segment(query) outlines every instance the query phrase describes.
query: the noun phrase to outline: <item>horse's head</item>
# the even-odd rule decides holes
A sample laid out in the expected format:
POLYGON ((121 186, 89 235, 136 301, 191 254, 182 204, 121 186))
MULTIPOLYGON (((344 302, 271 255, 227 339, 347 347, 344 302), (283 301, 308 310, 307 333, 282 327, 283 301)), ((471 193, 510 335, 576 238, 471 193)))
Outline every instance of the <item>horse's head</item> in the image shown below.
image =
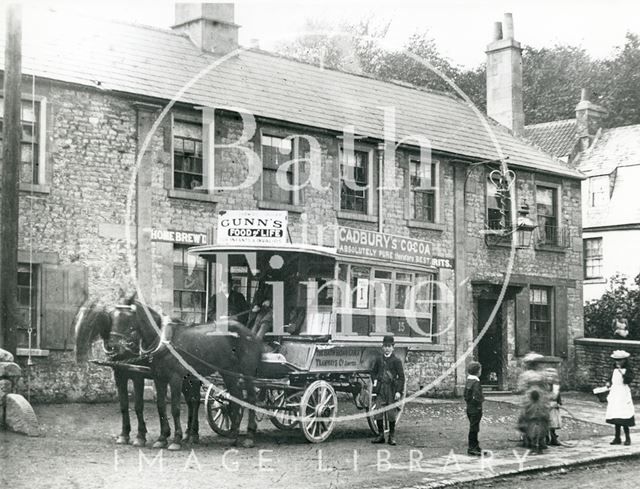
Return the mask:
POLYGON ((121 356, 127 351, 130 351, 131 339, 114 331, 115 320, 119 315, 117 309, 108 309, 95 301, 87 306, 81 308, 75 320, 76 340, 76 361, 83 362, 87 360, 92 345, 98 338, 102 339, 105 352, 110 358, 121 356))
POLYGON ((129 298, 124 304, 116 306, 116 311, 113 322, 113 331, 117 336, 126 337, 135 340, 143 350, 151 345, 156 344, 160 336, 160 332, 162 325, 162 316, 151 308, 134 298, 129 298))

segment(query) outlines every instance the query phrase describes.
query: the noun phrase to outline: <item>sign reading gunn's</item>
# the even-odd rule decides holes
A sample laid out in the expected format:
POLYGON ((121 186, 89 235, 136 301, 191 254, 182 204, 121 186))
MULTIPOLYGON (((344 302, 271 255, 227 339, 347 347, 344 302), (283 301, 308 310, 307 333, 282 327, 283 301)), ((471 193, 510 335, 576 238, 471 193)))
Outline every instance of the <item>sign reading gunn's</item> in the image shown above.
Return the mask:
POLYGON ((288 219, 286 211, 237 211, 221 211, 218 216, 216 244, 279 244, 287 242, 286 232, 288 219))
POLYGON ((411 238, 380 233, 372 231, 343 227, 339 227, 338 234, 338 253, 355 256, 373 258, 440 268, 453 268, 453 259, 436 257, 431 255, 431 243, 411 238))

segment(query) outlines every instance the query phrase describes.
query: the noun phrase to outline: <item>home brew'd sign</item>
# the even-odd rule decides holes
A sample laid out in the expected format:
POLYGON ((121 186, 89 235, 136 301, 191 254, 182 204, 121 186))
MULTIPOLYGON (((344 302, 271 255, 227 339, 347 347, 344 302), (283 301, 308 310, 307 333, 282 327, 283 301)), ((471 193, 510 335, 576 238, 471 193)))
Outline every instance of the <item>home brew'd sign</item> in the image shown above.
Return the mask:
POLYGON ((151 232, 151 241, 157 241, 168 242, 189 245, 200 245, 207 244, 207 237, 206 233, 203 233, 188 231, 170 230, 155 228, 151 232))
POLYGON ((431 243, 413 238, 392 235, 365 230, 345 227, 340 226, 338 230, 338 253, 361 257, 372 258, 411 264, 415 264, 440 268, 453 268, 453 259, 436 257, 432 256, 431 243))
POLYGON ((233 210, 231 211, 221 211, 218 216, 216 243, 221 244, 281 244, 287 242, 287 226, 288 220, 286 211, 245 211, 233 210))

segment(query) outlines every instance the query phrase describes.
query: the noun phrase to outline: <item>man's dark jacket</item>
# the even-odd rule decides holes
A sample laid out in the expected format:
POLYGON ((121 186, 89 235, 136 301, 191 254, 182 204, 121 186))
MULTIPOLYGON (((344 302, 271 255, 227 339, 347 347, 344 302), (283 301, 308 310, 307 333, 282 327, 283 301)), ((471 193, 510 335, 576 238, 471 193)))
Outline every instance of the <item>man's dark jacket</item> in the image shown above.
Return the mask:
POLYGON ((395 402, 395 393, 403 394, 405 379, 404 371, 402 363, 399 358, 392 354, 388 358, 381 354, 375 361, 372 371, 372 379, 377 381, 378 400, 382 404, 390 404, 395 402))

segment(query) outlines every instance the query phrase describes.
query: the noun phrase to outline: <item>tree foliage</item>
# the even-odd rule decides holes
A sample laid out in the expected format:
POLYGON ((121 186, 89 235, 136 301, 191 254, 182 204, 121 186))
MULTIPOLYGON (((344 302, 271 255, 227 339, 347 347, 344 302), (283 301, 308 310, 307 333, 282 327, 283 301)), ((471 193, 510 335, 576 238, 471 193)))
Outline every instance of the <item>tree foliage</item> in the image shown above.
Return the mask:
MULTIPOLYGON (((464 69, 442 55, 428 31, 416 33, 409 37, 402 49, 389 51, 382 48, 390 24, 376 25, 370 19, 356 24, 342 24, 336 27, 317 21, 307 21, 307 30, 313 33, 280 45, 279 51, 286 55, 329 68, 372 76, 381 80, 406 82, 418 87, 456 93, 437 73, 441 73, 456 83, 481 111, 486 111, 486 68, 484 64, 472 69, 464 69)), ((617 49, 611 57, 603 60, 594 60, 581 47, 558 45, 548 48, 534 48, 526 45, 523 50, 523 92, 525 119, 527 124, 574 118, 582 87, 588 88, 597 96, 592 101, 602 105, 609 111, 604 126, 609 127, 640 123, 640 36, 628 32, 625 44, 617 49)))
POLYGON ((627 33, 625 45, 618 48, 614 57, 603 62, 603 75, 601 79, 602 105, 609 111, 605 123, 606 127, 615 127, 632 124, 640 124, 640 38, 637 34, 627 33))
POLYGON ((629 335, 626 339, 640 340, 640 273, 634 280, 635 286, 628 286, 626 278, 618 275, 611 278, 607 289, 600 299, 594 300, 587 303, 584 308, 584 328, 586 337, 603 338, 610 339, 614 338, 612 325, 617 311, 621 311, 623 317, 627 318, 629 325, 629 335))
POLYGON ((600 75, 600 64, 592 60, 583 48, 568 46, 559 46, 538 49, 528 46, 523 49, 523 96, 526 124, 532 124, 557 120, 570 119, 575 117, 575 110, 583 87, 590 87, 593 91, 600 75))

